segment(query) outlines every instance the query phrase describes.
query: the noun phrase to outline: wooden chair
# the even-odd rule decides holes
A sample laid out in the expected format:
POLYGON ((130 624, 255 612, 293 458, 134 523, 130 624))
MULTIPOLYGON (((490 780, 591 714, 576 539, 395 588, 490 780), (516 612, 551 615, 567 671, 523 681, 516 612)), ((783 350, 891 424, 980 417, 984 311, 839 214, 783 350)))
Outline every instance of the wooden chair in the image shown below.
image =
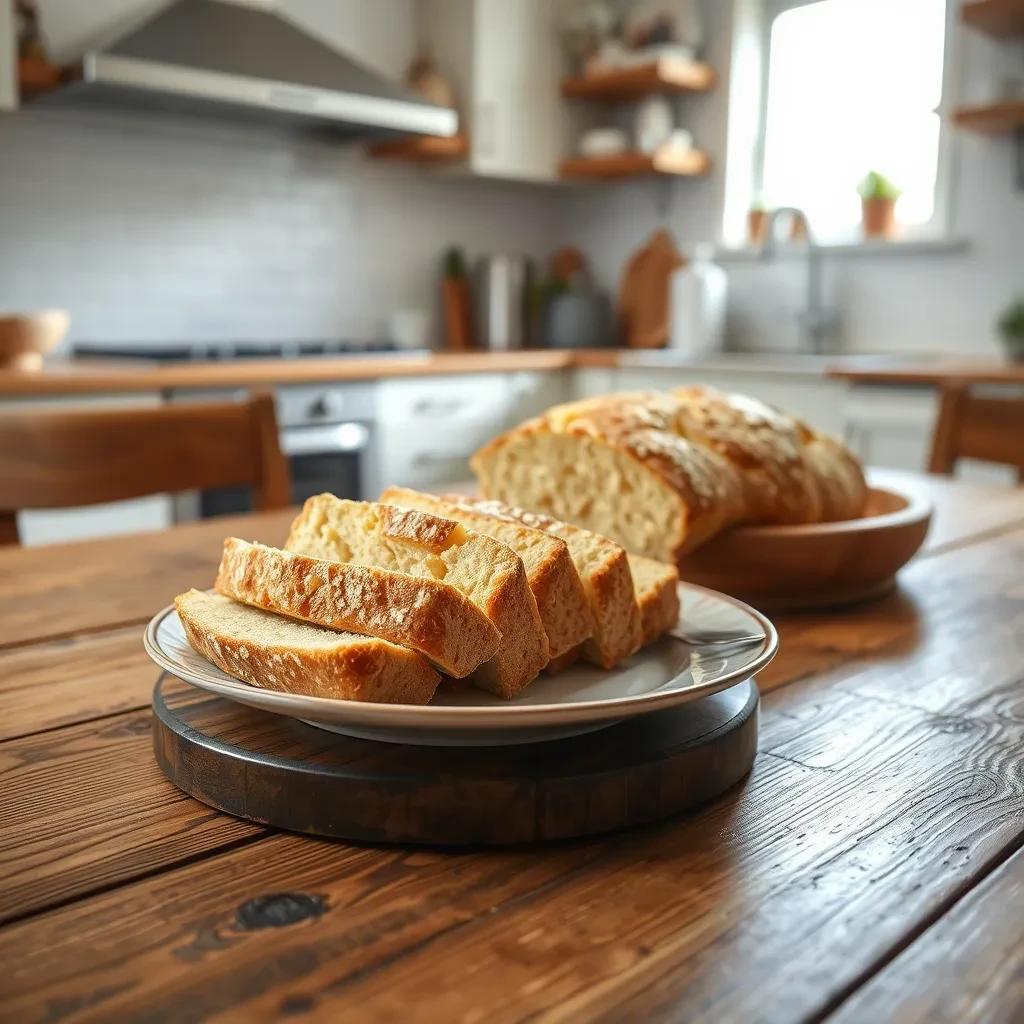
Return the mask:
POLYGON ((943 386, 940 407, 929 460, 929 472, 951 474, 958 458, 964 457, 1016 466, 1019 481, 1024 482, 1024 397, 980 397, 972 394, 968 382, 954 381, 943 386))
POLYGON ((258 395, 244 403, 176 404, 144 409, 0 412, 0 544, 18 542, 15 512, 22 509, 50 509, 117 501, 160 493, 236 485, 251 485, 254 505, 260 511, 287 507, 291 502, 289 466, 280 449, 272 396, 258 395))

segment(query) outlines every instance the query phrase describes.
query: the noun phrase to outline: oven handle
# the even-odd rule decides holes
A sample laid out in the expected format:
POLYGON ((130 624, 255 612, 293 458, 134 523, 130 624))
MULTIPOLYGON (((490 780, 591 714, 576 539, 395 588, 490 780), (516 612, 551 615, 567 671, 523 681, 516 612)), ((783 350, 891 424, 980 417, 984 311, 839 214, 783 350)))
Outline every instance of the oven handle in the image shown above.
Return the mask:
POLYGON ((324 454, 355 453, 367 448, 370 438, 370 430, 366 424, 358 422, 346 422, 337 424, 310 427, 288 428, 281 433, 281 448, 287 457, 324 454))

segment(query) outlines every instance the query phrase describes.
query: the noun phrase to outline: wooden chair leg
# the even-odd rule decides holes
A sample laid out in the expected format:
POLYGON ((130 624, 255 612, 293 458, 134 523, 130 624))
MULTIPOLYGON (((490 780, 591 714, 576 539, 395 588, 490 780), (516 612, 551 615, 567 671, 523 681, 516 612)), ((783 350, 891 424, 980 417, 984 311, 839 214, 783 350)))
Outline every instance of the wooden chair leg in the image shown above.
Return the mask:
POLYGON ((18 530, 16 512, 0 511, 0 545, 18 544, 20 539, 18 530))
POLYGON ((950 382, 944 386, 941 392, 940 407, 934 432, 928 464, 928 472, 949 475, 953 473, 957 455, 957 444, 964 407, 967 396, 967 386, 962 382, 950 382))

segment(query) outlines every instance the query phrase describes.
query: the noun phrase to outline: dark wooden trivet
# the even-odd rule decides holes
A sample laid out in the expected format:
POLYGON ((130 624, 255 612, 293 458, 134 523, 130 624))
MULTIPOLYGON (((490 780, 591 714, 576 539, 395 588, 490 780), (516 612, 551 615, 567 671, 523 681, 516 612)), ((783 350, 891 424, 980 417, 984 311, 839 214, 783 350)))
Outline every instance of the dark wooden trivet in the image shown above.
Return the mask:
POLYGON ((158 763, 172 783, 199 800, 234 815, 290 830, 363 841, 448 845, 501 844, 578 837, 653 821, 705 803, 747 775, 757 750, 757 688, 751 681, 682 707, 645 715, 606 729, 566 739, 518 746, 452 748, 398 745, 346 737, 219 698, 166 675, 154 688, 154 749, 158 763))

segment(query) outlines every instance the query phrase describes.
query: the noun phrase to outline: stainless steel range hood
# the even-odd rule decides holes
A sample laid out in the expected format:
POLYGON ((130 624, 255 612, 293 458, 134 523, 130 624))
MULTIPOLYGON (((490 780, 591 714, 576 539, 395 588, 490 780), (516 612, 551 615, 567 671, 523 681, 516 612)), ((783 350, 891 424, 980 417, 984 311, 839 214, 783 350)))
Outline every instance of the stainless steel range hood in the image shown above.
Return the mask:
POLYGON ((302 30, 269 7, 216 0, 177 0, 138 27, 107 45, 88 53, 66 72, 66 85, 36 101, 54 105, 126 104, 248 119, 256 117, 277 122, 331 127, 359 137, 404 133, 452 136, 457 131, 457 115, 453 110, 430 103, 368 69, 302 30))

